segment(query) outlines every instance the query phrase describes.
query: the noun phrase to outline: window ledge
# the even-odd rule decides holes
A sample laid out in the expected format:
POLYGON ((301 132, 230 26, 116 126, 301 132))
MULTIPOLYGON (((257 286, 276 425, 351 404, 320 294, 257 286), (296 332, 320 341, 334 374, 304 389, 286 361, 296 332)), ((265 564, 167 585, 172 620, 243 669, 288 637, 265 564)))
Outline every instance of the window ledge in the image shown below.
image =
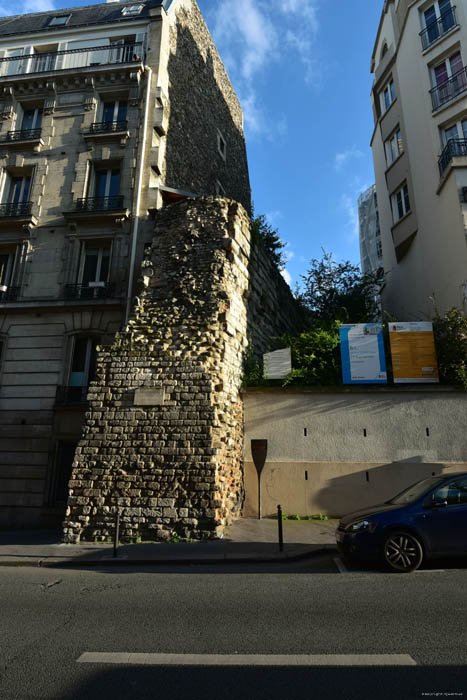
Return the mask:
POLYGON ((380 115, 378 122, 379 123, 386 117, 392 108, 394 104, 396 104, 398 99, 397 96, 396 97, 394 100, 386 110, 382 113, 380 115))
POLYGON ((393 231, 403 222, 412 214, 412 210, 409 210, 407 213, 396 222, 395 222, 391 228, 391 231, 393 231))
POLYGON ((405 151, 402 151, 392 163, 387 167, 385 171, 385 175, 389 172, 398 161, 405 155, 405 151))

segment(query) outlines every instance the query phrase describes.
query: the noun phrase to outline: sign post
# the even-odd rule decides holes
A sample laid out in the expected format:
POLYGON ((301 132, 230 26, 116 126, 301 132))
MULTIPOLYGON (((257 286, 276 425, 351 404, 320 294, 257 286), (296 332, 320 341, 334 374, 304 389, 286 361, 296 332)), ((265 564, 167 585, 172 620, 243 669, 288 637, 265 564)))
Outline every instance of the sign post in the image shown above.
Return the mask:
POLYGON ((261 508, 261 474, 266 460, 267 452, 267 447, 268 441, 264 439, 260 440, 256 439, 251 441, 251 451, 253 460, 258 476, 258 519, 261 519, 262 515, 261 508))

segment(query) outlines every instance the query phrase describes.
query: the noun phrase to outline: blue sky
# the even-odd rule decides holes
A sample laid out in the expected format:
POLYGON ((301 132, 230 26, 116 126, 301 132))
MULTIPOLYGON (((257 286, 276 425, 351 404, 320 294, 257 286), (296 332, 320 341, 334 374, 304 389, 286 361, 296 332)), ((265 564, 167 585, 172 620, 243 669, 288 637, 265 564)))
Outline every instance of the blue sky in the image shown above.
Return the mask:
MULTIPOLYGON (((369 72, 370 60, 383 0, 197 0, 200 6, 243 106, 252 191, 256 212, 265 214, 287 244, 287 276, 293 287, 307 269, 311 257, 320 257, 322 248, 334 253, 336 258, 359 262, 357 195, 374 181, 369 143, 373 127, 370 99, 371 77, 369 72)), ((89 0, 0 0, 0 16, 89 4, 89 0)))

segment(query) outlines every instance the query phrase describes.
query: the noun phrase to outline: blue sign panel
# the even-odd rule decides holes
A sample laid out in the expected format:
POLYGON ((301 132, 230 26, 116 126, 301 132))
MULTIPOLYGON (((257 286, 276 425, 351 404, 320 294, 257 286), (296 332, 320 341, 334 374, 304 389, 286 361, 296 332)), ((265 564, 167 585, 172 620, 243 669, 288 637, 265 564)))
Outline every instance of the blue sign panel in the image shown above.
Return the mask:
POLYGON ((381 324, 345 324, 340 326, 341 355, 343 379, 343 384, 387 384, 387 378, 383 334, 381 324))

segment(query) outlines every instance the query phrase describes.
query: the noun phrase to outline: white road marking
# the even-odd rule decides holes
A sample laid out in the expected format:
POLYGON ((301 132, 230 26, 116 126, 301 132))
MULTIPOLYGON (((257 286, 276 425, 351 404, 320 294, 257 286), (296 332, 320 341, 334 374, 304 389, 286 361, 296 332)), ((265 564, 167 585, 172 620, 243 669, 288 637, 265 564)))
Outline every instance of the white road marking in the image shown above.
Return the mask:
POLYGON ((437 569, 419 569, 414 572, 415 574, 426 573, 443 573, 447 570, 437 569))
POLYGON ((349 573, 349 571, 340 558, 334 558, 333 560, 337 567, 340 573, 343 574, 349 573))
POLYGON ((127 665, 178 666, 321 666, 413 666, 418 665, 410 655, 402 654, 358 654, 280 655, 238 654, 183 654, 104 652, 85 652, 77 659, 77 663, 123 664, 127 665))

